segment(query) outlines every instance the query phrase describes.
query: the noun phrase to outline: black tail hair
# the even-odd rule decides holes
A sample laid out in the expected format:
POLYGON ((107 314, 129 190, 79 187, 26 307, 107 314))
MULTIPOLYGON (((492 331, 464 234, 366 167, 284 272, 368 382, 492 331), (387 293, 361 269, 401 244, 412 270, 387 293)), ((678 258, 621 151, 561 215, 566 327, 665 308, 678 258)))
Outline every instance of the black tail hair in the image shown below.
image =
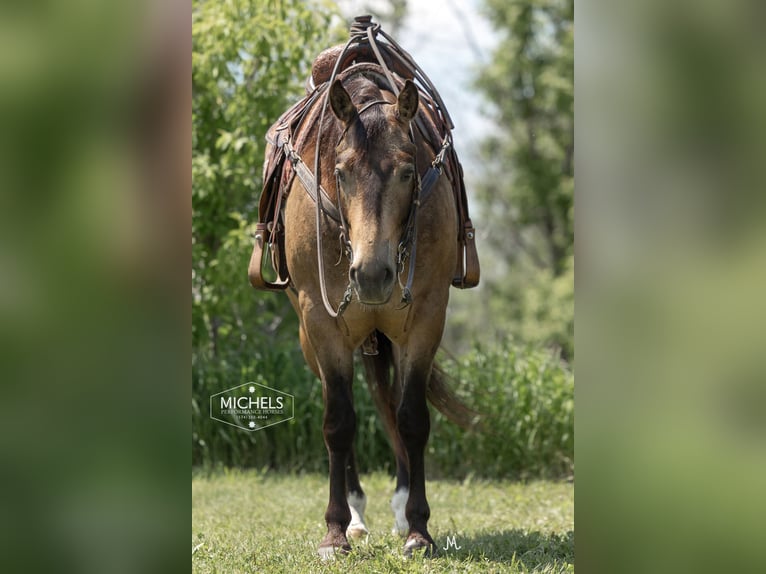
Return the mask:
MULTIPOLYGON (((378 355, 362 355, 368 387, 378 410, 381 415, 387 431, 396 451, 399 447, 398 442, 392 438, 397 436, 396 413, 401 396, 401 391, 398 370, 395 364, 392 343, 382 332, 376 331, 378 355)), ((454 393, 450 385, 450 377, 438 364, 434 362, 426 394, 428 401, 450 421, 465 429, 473 428, 477 425, 478 414, 465 405, 454 393)))

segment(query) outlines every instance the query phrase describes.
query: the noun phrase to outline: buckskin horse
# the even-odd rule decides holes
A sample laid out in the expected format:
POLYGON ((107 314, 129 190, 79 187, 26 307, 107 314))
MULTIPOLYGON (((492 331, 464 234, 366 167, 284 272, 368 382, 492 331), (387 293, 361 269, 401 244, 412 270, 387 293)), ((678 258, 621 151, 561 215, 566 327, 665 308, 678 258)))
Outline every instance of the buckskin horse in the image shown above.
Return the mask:
POLYGON ((465 423, 470 414, 449 389, 433 361, 443 334, 450 286, 471 287, 478 283, 479 269, 460 165, 452 147, 451 122, 437 91, 407 53, 366 16, 355 19, 348 44, 324 51, 314 63, 307 97, 287 111, 269 131, 259 220, 249 274, 252 285, 262 289, 285 289, 300 321, 300 342, 305 359, 322 384, 324 406, 323 433, 329 457, 329 502, 325 516, 328 530, 318 549, 323 559, 351 549, 348 539, 368 534, 364 519, 366 499, 359 481, 353 447, 356 425, 352 388, 355 351, 361 347, 368 383, 394 450, 397 466, 396 488, 391 504, 395 517, 394 531, 406 536, 405 556, 420 548, 432 553, 436 548, 427 527, 430 511, 426 497, 424 450, 431 430, 427 400, 453 420, 465 423), (268 251, 277 279, 265 280, 262 263, 268 251))

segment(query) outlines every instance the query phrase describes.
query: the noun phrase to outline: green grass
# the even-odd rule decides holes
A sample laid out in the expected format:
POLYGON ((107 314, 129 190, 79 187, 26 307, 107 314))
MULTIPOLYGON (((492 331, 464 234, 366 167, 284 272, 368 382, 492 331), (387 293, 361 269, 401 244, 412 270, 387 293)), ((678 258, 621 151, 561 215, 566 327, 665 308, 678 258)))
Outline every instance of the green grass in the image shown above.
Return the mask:
POLYGON ((315 551, 326 530, 323 517, 328 495, 328 481, 324 475, 284 475, 251 471, 220 471, 216 473, 196 472, 193 477, 192 567, 197 573, 330 573, 363 572, 386 573, 411 572, 534 572, 545 573, 574 572, 573 487, 571 483, 542 481, 526 483, 478 480, 427 482, 427 490, 431 508, 430 531, 440 549, 438 557, 404 560, 401 554, 403 539, 390 534, 393 518, 388 505, 393 489, 393 479, 382 473, 362 476, 362 483, 368 496, 366 523, 371 532, 367 542, 352 541, 353 553, 330 562, 321 562, 315 551), (453 535, 459 549, 442 550, 453 535))

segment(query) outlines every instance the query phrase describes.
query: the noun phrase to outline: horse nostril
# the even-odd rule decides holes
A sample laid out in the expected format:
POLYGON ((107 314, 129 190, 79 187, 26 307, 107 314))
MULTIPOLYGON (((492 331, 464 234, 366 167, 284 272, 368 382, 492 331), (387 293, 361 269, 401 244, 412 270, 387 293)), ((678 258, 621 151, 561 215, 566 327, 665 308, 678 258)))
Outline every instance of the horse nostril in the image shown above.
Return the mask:
POLYGON ((383 288, 389 286, 395 278, 393 268, 389 265, 358 266, 354 265, 349 268, 349 277, 350 281, 355 287, 378 288, 383 288))

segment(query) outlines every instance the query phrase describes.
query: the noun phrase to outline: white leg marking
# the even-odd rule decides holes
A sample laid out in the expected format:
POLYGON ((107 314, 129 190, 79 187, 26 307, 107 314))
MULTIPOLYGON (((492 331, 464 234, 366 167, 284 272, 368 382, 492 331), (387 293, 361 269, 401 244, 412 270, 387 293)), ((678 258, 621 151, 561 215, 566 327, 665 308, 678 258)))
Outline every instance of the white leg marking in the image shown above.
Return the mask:
POLYGON ((357 492, 350 491, 348 495, 348 502, 351 514, 351 521, 347 529, 346 534, 347 538, 361 538, 367 536, 369 532, 364 522, 364 514, 366 507, 366 496, 357 492))
POLYGON ((392 534, 407 535, 409 531, 409 524, 405 515, 405 509, 409 494, 408 488, 403 488, 396 491, 391 500, 391 507, 394 513, 395 521, 392 530, 392 534))

